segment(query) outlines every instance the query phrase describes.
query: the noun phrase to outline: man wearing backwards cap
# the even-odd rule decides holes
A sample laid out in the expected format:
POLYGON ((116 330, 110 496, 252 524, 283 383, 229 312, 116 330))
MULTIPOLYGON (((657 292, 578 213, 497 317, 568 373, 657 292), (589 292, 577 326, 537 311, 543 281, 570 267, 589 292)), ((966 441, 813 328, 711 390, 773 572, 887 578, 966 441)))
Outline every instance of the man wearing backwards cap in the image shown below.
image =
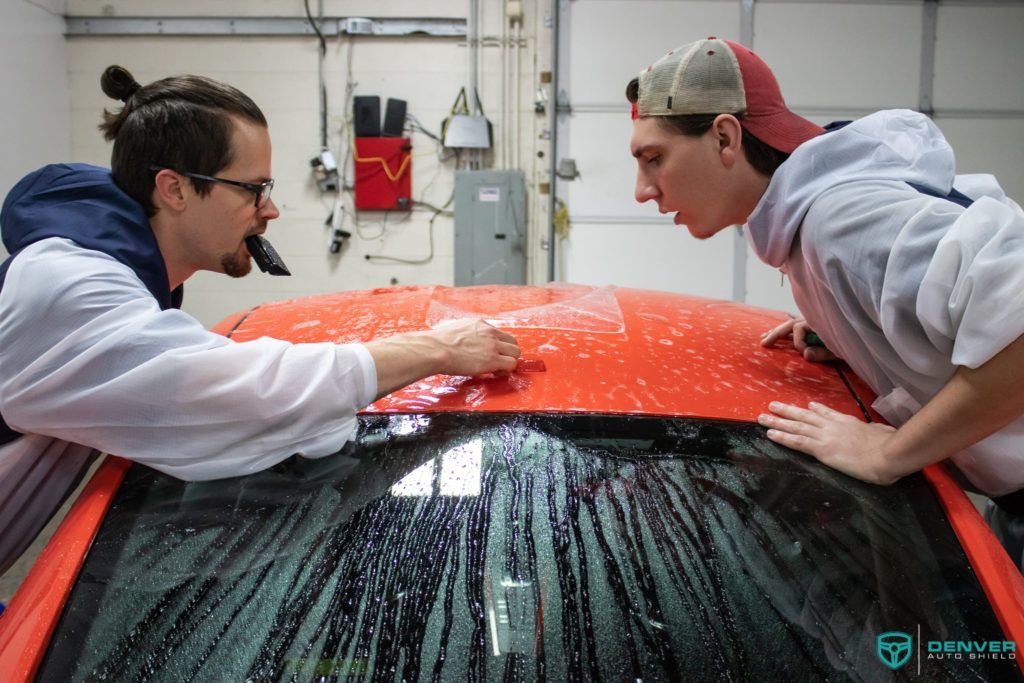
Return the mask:
POLYGON ((1019 388, 1024 380, 1024 213, 990 175, 956 176, 952 149, 929 118, 909 110, 882 111, 827 131, 788 110, 771 70, 751 50, 730 41, 709 38, 676 49, 641 72, 626 88, 635 119, 630 148, 638 162, 636 199, 651 200, 699 239, 710 237, 730 225, 742 224, 758 258, 789 275, 796 304, 806 320, 791 320, 764 335, 764 346, 788 335, 808 360, 845 359, 880 397, 872 406, 898 428, 866 423, 813 402, 807 409, 774 402, 759 420, 773 441, 809 454, 828 465, 864 481, 885 484, 950 457, 971 486, 993 498, 985 515, 1016 563, 1024 563, 1024 397, 1019 388), (806 345, 809 325, 832 350, 806 345))

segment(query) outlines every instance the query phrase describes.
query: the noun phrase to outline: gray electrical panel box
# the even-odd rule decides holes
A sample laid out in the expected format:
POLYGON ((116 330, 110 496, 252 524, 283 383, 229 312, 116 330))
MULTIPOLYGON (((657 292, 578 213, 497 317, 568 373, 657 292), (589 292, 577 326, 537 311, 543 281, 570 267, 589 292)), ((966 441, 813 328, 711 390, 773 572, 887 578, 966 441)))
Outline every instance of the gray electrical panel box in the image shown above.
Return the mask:
POLYGON ((455 286, 491 284, 526 284, 525 178, 522 171, 457 171, 455 177, 454 221, 455 237, 455 286))

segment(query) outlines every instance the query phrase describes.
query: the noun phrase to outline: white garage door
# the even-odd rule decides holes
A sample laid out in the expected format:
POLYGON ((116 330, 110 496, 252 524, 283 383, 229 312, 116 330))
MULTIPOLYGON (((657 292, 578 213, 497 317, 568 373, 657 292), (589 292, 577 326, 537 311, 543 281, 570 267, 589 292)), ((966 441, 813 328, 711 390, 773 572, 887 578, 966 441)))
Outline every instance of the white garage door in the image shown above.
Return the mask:
POLYGON ((810 0, 559 0, 559 36, 557 157, 576 160, 580 178, 555 180, 556 196, 568 204, 571 221, 570 236, 558 245, 555 279, 588 284, 652 288, 734 300, 796 312, 789 290, 778 272, 757 261, 737 227, 704 242, 695 240, 650 204, 638 205, 633 198, 635 163, 627 149, 631 125, 624 91, 626 83, 648 64, 678 45, 712 35, 748 44, 774 69, 790 108, 819 123, 858 117, 877 109, 903 107, 930 111, 957 151, 958 172, 994 172, 1012 197, 1024 199, 1024 94, 1019 74, 1024 73, 1024 49, 1018 35, 1024 24, 1024 2, 881 0, 859 2, 810 0))

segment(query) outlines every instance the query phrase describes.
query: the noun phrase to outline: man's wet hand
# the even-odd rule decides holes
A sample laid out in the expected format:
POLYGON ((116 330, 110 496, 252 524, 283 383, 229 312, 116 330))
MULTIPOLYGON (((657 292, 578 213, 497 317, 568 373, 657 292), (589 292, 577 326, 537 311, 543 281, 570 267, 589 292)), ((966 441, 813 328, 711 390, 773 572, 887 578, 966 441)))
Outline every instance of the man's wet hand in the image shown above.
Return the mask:
POLYGON ((896 431, 893 427, 877 423, 867 423, 818 403, 811 402, 807 409, 773 401, 769 406, 770 413, 763 413, 758 418, 758 423, 767 429, 767 437, 774 442, 812 456, 824 464, 863 481, 876 484, 892 484, 899 478, 891 464, 891 460, 886 454, 886 446, 896 431))
POLYGON ((430 331, 421 334, 432 336, 442 347, 444 351, 442 365, 438 372, 451 375, 479 375, 491 372, 501 374, 508 374, 515 368, 517 359, 520 355, 520 349, 514 337, 482 320, 460 320, 444 324, 430 331))

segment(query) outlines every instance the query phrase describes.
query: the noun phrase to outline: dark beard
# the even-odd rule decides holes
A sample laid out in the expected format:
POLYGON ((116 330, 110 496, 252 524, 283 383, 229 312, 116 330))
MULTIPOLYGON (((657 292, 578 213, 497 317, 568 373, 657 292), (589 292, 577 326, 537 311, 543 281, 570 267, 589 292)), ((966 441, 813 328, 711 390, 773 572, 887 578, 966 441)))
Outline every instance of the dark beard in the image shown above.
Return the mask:
POLYGON ((224 273, 233 278, 240 278, 249 274, 251 270, 252 266, 251 260, 248 255, 242 256, 241 251, 236 253, 223 255, 221 259, 221 266, 224 273))

